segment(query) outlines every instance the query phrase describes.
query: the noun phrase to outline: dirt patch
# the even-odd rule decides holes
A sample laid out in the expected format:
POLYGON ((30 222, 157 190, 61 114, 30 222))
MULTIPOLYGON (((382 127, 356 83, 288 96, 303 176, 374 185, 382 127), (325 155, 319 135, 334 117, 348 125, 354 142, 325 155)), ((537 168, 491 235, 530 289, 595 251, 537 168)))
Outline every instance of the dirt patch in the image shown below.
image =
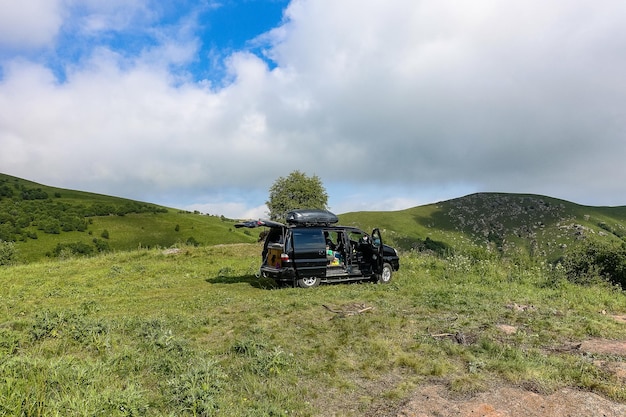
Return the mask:
POLYGON ((626 405, 610 401, 596 394, 567 388, 548 395, 541 395, 518 388, 504 387, 496 389, 492 391, 479 394, 468 400, 459 400, 451 398, 446 388, 440 385, 430 385, 421 388, 410 401, 389 417, 553 417, 599 417, 626 417, 626 405))
MULTIPOLYGON (((367 417, 626 417, 626 404, 613 401, 594 393, 570 388, 564 388, 552 393, 537 391, 530 387, 502 386, 468 397, 461 398, 450 392, 444 383, 436 383, 419 387, 409 400, 398 406, 387 404, 380 404, 368 410, 367 417)), ((598 338, 554 347, 547 349, 551 354, 555 352, 585 356, 589 358, 595 366, 612 375, 626 384, 626 341, 602 339, 598 338)), ((516 327, 500 323, 496 328, 507 335, 515 334, 518 330, 516 327)), ((533 306, 521 306, 513 303, 510 308, 520 312, 532 310, 533 306)), ((458 334, 444 333, 431 335, 436 338, 448 337, 458 339, 458 334)), ((626 315, 610 315, 617 322, 626 323, 626 315)))
MULTIPOLYGON (((598 417, 626 417, 626 404, 614 402, 594 393, 565 388, 551 394, 544 395, 516 387, 502 387, 478 394, 468 399, 454 398, 444 385, 429 385, 420 388, 409 401, 397 410, 386 415, 390 417, 598 417)), ((626 356, 626 341, 621 341, 602 339, 592 339, 556 350, 587 355, 600 355, 600 358, 594 361, 594 365, 613 375, 626 384, 626 364, 623 360, 626 356)), ((514 326, 499 325, 498 330, 512 335, 517 330, 514 326)), ((618 321, 626 320, 625 316, 612 316, 618 321)))
POLYGON ((518 330, 517 327, 509 325, 504 324, 503 324, 496 325, 496 328, 502 332, 507 335, 512 335, 516 333, 517 333, 518 330))
POLYGON ((606 372, 613 375, 623 383, 626 384, 626 362, 617 362, 600 360, 593 361, 594 365, 606 372))
POLYGON ((602 339, 592 339, 581 343, 580 348, 581 351, 588 354, 604 355, 608 358, 620 358, 619 360, 599 359, 593 362, 595 366, 613 375, 625 384, 626 382, 626 362, 620 360, 626 358, 626 341, 618 341, 602 339))
POLYGON ((585 341, 580 344, 580 349, 582 352, 596 354, 621 356, 626 357, 626 341, 618 341, 602 339, 593 339, 591 340, 585 341))
POLYGON ((611 315, 610 317, 614 319, 616 321, 620 323, 626 324, 626 315, 611 315))

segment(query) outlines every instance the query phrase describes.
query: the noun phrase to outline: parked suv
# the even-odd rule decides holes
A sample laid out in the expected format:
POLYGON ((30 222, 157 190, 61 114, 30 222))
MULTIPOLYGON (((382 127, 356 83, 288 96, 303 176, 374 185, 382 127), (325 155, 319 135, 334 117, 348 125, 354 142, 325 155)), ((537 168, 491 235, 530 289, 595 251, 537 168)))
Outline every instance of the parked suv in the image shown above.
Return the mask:
POLYGON ((269 228, 263 248, 260 272, 263 276, 272 278, 279 283, 308 288, 317 286, 322 282, 336 282, 360 280, 370 280, 380 283, 390 283, 393 272, 399 270, 399 256, 395 249, 383 243, 380 231, 375 228, 370 235, 355 227, 334 225, 338 222, 337 216, 327 210, 293 210, 286 215, 286 224, 264 220, 237 223, 235 227, 247 227, 251 228, 264 226, 269 228))

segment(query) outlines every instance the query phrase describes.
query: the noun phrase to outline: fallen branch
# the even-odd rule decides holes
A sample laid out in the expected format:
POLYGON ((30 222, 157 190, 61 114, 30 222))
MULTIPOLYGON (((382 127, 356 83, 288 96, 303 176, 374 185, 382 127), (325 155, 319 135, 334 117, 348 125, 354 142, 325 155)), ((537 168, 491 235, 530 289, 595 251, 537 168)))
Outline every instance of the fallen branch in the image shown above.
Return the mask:
POLYGON ((434 338, 455 337, 454 336, 456 335, 452 333, 443 333, 439 334, 431 334, 430 336, 434 338))
POLYGON ((468 343, 466 339, 466 337, 462 332, 458 332, 456 333, 449 333, 431 334, 430 336, 437 339, 442 338, 452 338, 458 343, 464 345, 468 343))
POLYGON ((582 343, 578 343, 576 344, 559 346, 550 348, 547 349, 554 352, 570 352, 579 351, 582 345, 582 343))
POLYGON ((338 314, 338 317, 344 318, 345 317, 360 314, 374 309, 370 306, 366 307, 362 305, 357 309, 338 310, 326 305, 322 305, 324 308, 333 313, 338 314))

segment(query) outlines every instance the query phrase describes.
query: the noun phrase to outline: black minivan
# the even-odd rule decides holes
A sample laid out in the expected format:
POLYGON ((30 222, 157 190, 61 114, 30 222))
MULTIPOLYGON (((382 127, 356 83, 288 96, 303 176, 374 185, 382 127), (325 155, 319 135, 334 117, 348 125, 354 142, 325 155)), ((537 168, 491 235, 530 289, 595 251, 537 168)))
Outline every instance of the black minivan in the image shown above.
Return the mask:
POLYGON ((234 227, 268 227, 269 231, 266 237, 262 253, 262 264, 259 272, 264 276, 273 278, 278 283, 306 288, 315 287, 321 283, 363 280, 372 280, 379 283, 390 283, 393 271, 399 270, 399 257, 397 251, 390 246, 384 244, 379 230, 375 228, 370 235, 355 227, 336 225, 339 218, 328 210, 291 210, 286 217, 286 224, 264 220, 237 223, 234 227))

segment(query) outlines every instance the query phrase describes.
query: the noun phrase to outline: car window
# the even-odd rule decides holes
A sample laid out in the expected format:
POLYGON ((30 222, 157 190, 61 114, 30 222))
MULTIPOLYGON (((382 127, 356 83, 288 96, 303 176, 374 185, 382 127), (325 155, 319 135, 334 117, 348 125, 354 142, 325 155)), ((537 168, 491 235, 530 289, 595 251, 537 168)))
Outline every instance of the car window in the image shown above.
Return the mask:
POLYGON ((284 243, 283 240, 283 234, 281 229, 279 228, 271 228, 267 237, 266 240, 269 243, 280 243, 280 244, 284 243))
POLYGON ((338 247, 342 244, 343 240, 343 233, 342 231, 332 230, 325 230, 324 232, 325 242, 326 240, 326 245, 330 247, 330 249, 334 249, 338 247))
POLYGON ((293 239, 296 250, 306 250, 324 248, 325 246, 325 240, 321 229, 308 229, 302 228, 304 229, 295 229, 292 231, 293 239))
POLYGON ((375 247, 379 247, 381 245, 382 241, 382 239, 380 235, 380 231, 377 229, 375 229, 372 234, 372 243, 375 247))
POLYGON ((363 237, 363 234, 357 231, 350 231, 349 233, 349 237, 350 241, 357 242, 363 237))

